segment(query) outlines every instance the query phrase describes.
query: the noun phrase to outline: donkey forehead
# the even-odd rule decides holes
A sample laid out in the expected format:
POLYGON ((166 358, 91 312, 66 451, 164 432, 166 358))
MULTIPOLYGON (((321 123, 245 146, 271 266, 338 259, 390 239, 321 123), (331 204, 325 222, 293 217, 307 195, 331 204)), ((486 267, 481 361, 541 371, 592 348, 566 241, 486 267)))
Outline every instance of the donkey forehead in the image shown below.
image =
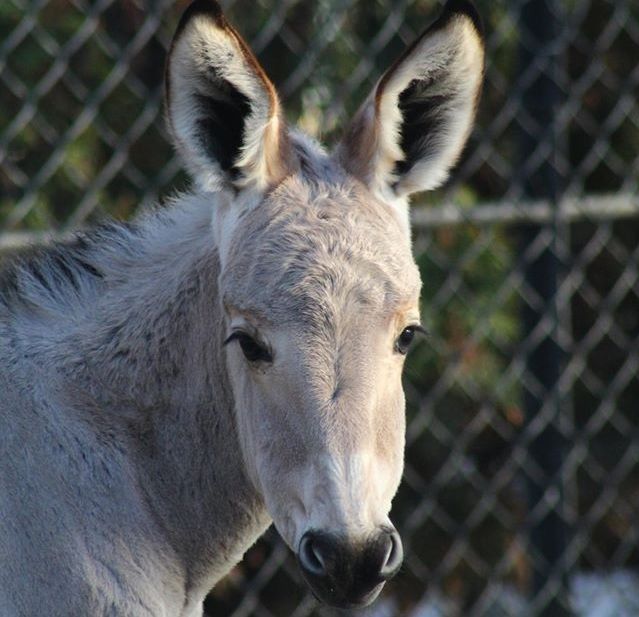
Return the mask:
POLYGON ((329 310, 335 319, 345 304, 376 313, 412 308, 416 303, 421 283, 411 252, 410 243, 395 214, 388 206, 375 200, 365 188, 344 177, 341 182, 324 183, 311 181, 301 173, 290 177, 269 195, 261 205, 247 214, 237 228, 222 279, 225 305, 269 321, 307 321, 329 310))

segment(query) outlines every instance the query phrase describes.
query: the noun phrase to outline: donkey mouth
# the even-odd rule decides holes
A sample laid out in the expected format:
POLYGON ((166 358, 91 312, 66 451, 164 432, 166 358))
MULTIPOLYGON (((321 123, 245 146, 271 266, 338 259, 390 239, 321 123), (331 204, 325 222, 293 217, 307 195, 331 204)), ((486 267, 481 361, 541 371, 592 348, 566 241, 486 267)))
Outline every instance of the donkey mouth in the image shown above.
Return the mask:
POLYGON ((334 596, 335 589, 322 590, 316 589, 314 585, 307 581, 310 589, 314 596, 318 601, 335 608, 342 609, 357 609, 366 607, 373 603, 380 593, 384 585, 383 581, 372 590, 359 597, 344 597, 340 595, 334 596))

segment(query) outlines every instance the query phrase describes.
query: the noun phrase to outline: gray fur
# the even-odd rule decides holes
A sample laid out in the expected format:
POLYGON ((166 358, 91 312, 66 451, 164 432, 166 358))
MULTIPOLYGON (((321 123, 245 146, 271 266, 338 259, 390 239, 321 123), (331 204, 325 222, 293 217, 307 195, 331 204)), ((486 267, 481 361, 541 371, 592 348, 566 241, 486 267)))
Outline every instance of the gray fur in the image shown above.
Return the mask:
POLYGON ((13 266, 14 290, 4 294, 0 311, 0 411, 3 430, 0 439, 0 615, 36 615, 46 609, 48 615, 184 615, 201 610, 202 597, 264 530, 269 521, 260 498, 246 480, 234 431, 232 398, 221 357, 222 317, 216 309, 218 260, 210 241, 208 208, 182 208, 179 213, 152 215, 139 223, 139 229, 111 228, 86 241, 83 259, 103 274, 97 278, 74 258, 74 247, 58 247, 13 266), (63 263, 50 258, 56 254, 67 257, 63 263))

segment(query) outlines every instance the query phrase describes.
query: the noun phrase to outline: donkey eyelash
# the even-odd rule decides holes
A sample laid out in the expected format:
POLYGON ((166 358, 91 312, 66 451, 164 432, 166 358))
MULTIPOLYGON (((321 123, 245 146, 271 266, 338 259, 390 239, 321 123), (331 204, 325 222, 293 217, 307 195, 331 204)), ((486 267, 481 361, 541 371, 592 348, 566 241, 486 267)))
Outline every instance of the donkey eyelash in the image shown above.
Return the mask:
POLYGON ((238 342, 243 354, 248 361, 252 363, 263 362, 273 362, 273 355, 269 347, 260 341, 254 336, 242 330, 234 330, 231 334, 224 342, 223 347, 234 341, 238 342))
POLYGON ((394 348, 396 352, 402 355, 406 355, 408 352, 412 344, 417 333, 424 334, 425 330, 421 324, 414 324, 405 327, 399 335, 395 342, 394 348))
POLYGON ((409 326, 407 326, 413 329, 416 333, 418 333, 427 338, 431 338, 431 332, 426 329, 423 325, 419 324, 413 324, 409 326))
POLYGON ((234 341, 238 341, 243 338, 249 338, 253 340, 257 345, 264 346, 258 338, 253 334, 249 332, 244 330, 237 329, 232 331, 230 335, 226 338, 222 345, 222 346, 226 346, 234 341))
POLYGON ((247 333, 239 330, 235 330, 225 339, 222 345, 224 347, 231 343, 232 342, 239 339, 242 336, 251 336, 247 333))

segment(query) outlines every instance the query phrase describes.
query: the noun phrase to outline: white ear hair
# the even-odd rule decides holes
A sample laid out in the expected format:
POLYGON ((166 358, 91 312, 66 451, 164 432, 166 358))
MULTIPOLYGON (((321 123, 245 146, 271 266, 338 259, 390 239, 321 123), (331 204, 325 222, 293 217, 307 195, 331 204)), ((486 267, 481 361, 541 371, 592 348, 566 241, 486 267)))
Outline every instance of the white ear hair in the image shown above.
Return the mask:
POLYGON ((405 197, 411 193, 435 188, 444 182, 451 168, 459 157, 471 130, 480 93, 484 66, 484 49, 479 18, 471 2, 464 0, 450 0, 437 21, 421 35, 383 76, 352 122, 339 147, 338 154, 344 166, 390 202, 405 197))
POLYGON ((190 172, 203 188, 216 191, 231 186, 237 190, 250 186, 262 190, 285 175, 291 159, 287 135, 276 91, 247 45, 225 19, 219 6, 214 0, 195 0, 183 15, 173 40, 167 63, 166 80, 166 105, 170 130, 190 172))

